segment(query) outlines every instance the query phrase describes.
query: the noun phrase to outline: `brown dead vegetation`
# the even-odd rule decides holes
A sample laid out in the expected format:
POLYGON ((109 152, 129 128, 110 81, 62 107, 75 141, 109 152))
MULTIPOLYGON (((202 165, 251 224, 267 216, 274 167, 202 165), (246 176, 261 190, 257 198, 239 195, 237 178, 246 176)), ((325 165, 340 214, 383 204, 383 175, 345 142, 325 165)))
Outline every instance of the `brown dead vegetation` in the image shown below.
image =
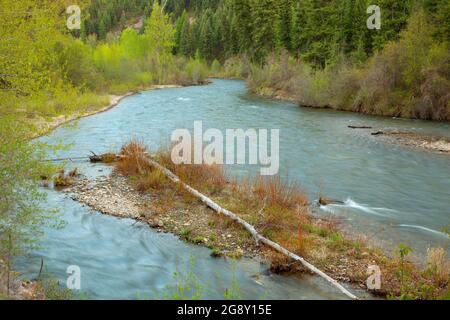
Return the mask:
MULTIPOLYGON (((438 250, 430 253, 429 267, 423 271, 396 252, 389 256, 377 249, 370 248, 363 237, 357 237, 341 232, 337 221, 318 219, 311 215, 307 198, 296 183, 286 183, 279 177, 249 179, 242 181, 229 181, 220 166, 197 165, 174 165, 170 159, 170 152, 166 151, 159 152, 152 158, 173 172, 185 182, 211 198, 222 206, 237 214, 243 219, 255 227, 259 233, 296 254, 302 256, 319 268, 341 281, 346 281, 365 288, 366 284, 368 266, 377 265, 381 268, 383 283, 382 289, 373 293, 386 297, 394 297, 418 299, 434 299, 448 295, 448 286, 449 276, 443 252, 438 250)), ((133 140, 121 150, 122 159, 116 164, 116 171, 131 178, 141 191, 151 189, 156 198, 154 202, 160 205, 159 217, 163 217, 170 212, 181 212, 185 210, 197 210, 185 228, 170 230, 180 235, 183 239, 210 247, 216 256, 219 251, 214 240, 218 233, 227 233, 241 243, 242 247, 253 246, 250 234, 226 218, 215 215, 202 214, 199 209, 199 201, 160 174, 145 161, 149 156, 144 144, 133 140), (176 205, 179 210, 166 210, 176 205), (221 229, 216 229, 219 224, 221 229)), ((260 248, 260 253, 270 261, 272 270, 278 272, 304 271, 299 264, 293 263, 287 258, 266 248, 260 248)), ((169 219, 177 219, 176 214, 169 219)))

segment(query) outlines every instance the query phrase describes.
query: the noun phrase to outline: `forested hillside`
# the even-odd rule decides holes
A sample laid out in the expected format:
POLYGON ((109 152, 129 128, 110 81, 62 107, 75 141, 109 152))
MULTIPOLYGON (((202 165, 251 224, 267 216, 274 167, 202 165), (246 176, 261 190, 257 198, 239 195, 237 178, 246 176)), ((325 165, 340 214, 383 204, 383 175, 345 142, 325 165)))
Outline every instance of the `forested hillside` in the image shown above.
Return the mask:
MULTIPOLYGON (((434 38, 438 41, 448 40, 450 32, 449 9, 448 0, 409 0, 405 1, 385 0, 372 1, 362 0, 240 0, 168 0, 162 1, 176 26, 176 52, 187 56, 194 55, 199 50, 202 56, 209 60, 217 59, 224 60, 236 55, 245 53, 257 60, 262 60, 271 52, 287 49, 292 55, 301 57, 306 61, 322 67, 335 61, 343 55, 359 60, 363 60, 382 48, 390 41, 399 39, 400 33, 406 26, 411 13, 423 7, 435 27, 434 38), (367 28, 366 21, 369 15, 366 11, 369 5, 379 5, 382 11, 382 29, 373 31, 367 28)), ((85 22, 85 34, 96 34, 100 39, 104 39, 107 33, 131 18, 141 16, 148 16, 152 5, 152 1, 142 0, 120 1, 93 0, 89 17, 85 22)))
MULTIPOLYGON (((220 76, 248 78, 250 89, 260 94, 283 96, 296 100, 300 105, 327 107, 383 115, 440 120, 450 120, 449 93, 449 68, 450 2, 443 0, 409 0, 405 1, 385 0, 372 1, 360 0, 195 0, 187 1, 169 0, 161 1, 175 28, 173 53, 179 56, 200 58, 212 65, 213 71, 220 76), (367 11, 368 5, 378 5, 381 9, 381 29, 371 30, 367 27, 366 22, 370 15, 367 11), (226 68, 218 73, 221 63, 226 68)), ((152 1, 109 1, 107 6, 103 1, 94 0, 90 10, 90 17, 85 22, 84 38, 94 34, 97 39, 105 39, 108 33, 129 16, 147 16, 151 10, 152 1)))
POLYGON ((175 52, 186 56, 199 55, 209 61, 217 59, 226 65, 225 75, 249 77, 249 88, 257 93, 292 98, 302 105, 328 107, 383 115, 440 120, 450 120, 449 94, 450 90, 449 42, 450 32, 450 2, 443 0, 404 1, 386 0, 375 1, 359 0, 224 0, 222 1, 204 1, 196 6, 203 10, 194 10, 189 7, 177 20, 175 52), (381 30, 369 30, 366 25, 368 5, 378 5, 381 9, 381 30))

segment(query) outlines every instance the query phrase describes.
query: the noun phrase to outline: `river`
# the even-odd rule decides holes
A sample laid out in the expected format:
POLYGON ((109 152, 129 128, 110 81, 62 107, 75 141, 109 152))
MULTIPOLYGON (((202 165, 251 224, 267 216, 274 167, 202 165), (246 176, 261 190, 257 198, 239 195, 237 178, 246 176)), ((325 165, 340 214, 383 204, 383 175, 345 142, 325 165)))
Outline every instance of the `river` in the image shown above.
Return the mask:
MULTIPOLYGON (((344 205, 327 207, 316 213, 341 218, 345 224, 391 251, 401 243, 411 246, 418 257, 424 256, 428 247, 441 246, 448 250, 450 239, 441 229, 450 224, 450 157, 400 146, 389 145, 371 136, 369 131, 348 129, 348 125, 366 125, 382 129, 414 130, 420 133, 450 136, 450 124, 367 116, 353 113, 301 108, 291 103, 264 99, 248 94, 243 81, 215 80, 211 85, 148 91, 125 99, 114 109, 79 121, 74 125, 62 126, 41 140, 52 143, 61 142, 72 145, 69 151, 59 152, 64 157, 87 155, 92 150, 98 153, 118 150, 122 144, 133 138, 140 138, 154 151, 163 146, 167 146, 173 130, 182 128, 193 129, 194 121, 203 120, 203 127, 220 129, 251 128, 280 129, 280 175, 297 180, 312 200, 323 194, 330 198, 344 201, 344 205)), ((95 299, 133 299, 141 296, 153 298, 158 297, 167 285, 174 285, 173 272, 188 272, 190 258, 195 261, 193 272, 206 288, 204 298, 221 298, 225 289, 231 286, 232 262, 210 258, 208 250, 183 243, 171 235, 157 233, 145 226, 128 221, 100 215, 53 191, 49 191, 49 204, 59 206, 68 225, 63 230, 47 230, 42 241, 42 249, 19 261, 18 270, 32 279, 39 271, 40 257, 44 258, 47 273, 63 281, 67 278, 66 269, 68 265, 80 265, 82 272, 82 290, 95 299)), ((235 273, 241 288, 241 298, 304 299, 333 299, 342 297, 316 277, 286 277, 267 274, 265 265, 253 260, 245 259, 237 263, 235 273)), ((71 164, 90 176, 107 174, 108 168, 79 162, 71 164)), ((256 172, 258 167, 233 167, 228 169, 231 174, 243 175, 256 172)))

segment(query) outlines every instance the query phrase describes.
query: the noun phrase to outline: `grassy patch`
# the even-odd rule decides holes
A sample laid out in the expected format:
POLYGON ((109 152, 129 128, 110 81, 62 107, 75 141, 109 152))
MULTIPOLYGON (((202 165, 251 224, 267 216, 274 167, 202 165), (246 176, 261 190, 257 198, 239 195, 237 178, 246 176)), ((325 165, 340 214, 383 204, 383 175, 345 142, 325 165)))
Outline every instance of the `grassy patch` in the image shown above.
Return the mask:
POLYGON ((180 233, 181 238, 187 241, 191 241, 192 237, 191 238, 192 234, 192 231, 189 229, 182 229, 180 233))

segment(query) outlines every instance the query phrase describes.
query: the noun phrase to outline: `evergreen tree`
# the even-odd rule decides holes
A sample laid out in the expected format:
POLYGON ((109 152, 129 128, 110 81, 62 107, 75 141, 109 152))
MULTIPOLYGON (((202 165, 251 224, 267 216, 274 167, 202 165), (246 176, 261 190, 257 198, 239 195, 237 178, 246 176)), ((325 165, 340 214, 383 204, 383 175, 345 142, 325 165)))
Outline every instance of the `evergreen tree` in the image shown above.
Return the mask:
POLYGON ((254 59, 261 64, 265 58, 275 47, 278 42, 277 28, 276 27, 278 19, 278 12, 275 0, 252 0, 252 18, 253 22, 252 27, 252 44, 254 52, 254 59))
POLYGON ((233 11, 235 16, 233 20, 234 24, 234 29, 236 33, 238 42, 237 45, 239 52, 243 52, 247 51, 251 42, 252 38, 252 18, 250 2, 249 0, 233 0, 233 11))
POLYGON ((292 43, 291 37, 293 24, 292 20, 293 10, 293 0, 279 0, 279 17, 277 25, 278 39, 279 41, 278 46, 286 49, 290 51, 293 48, 291 47, 292 43))
POLYGON ((181 43, 183 35, 183 29, 188 20, 187 12, 184 10, 182 14, 178 19, 176 24, 175 35, 175 43, 174 52, 175 54, 180 53, 181 43))
POLYGON ((205 13, 200 21, 200 30, 198 42, 199 44, 199 49, 202 57, 208 61, 213 59, 214 46, 213 37, 214 39, 212 20, 209 9, 205 13))
POLYGON ((189 20, 188 18, 184 20, 183 25, 181 29, 180 39, 179 50, 180 53, 185 56, 188 57, 192 56, 194 51, 193 48, 192 34, 191 25, 189 20))
POLYGON ((310 22, 308 25, 308 14, 311 9, 309 5, 311 3, 307 0, 297 0, 294 6, 292 21, 293 25, 291 31, 291 47, 293 52, 297 55, 301 54, 306 49, 308 42, 308 28, 311 24, 310 22))
POLYGON ((402 1, 392 0, 378 0, 376 4, 381 7, 381 17, 382 25, 381 29, 377 31, 373 38, 374 42, 373 44, 374 48, 379 50, 383 48, 387 42, 399 39, 400 32, 405 28, 407 24, 407 20, 411 12, 413 5, 414 0, 406 0, 402 1))

